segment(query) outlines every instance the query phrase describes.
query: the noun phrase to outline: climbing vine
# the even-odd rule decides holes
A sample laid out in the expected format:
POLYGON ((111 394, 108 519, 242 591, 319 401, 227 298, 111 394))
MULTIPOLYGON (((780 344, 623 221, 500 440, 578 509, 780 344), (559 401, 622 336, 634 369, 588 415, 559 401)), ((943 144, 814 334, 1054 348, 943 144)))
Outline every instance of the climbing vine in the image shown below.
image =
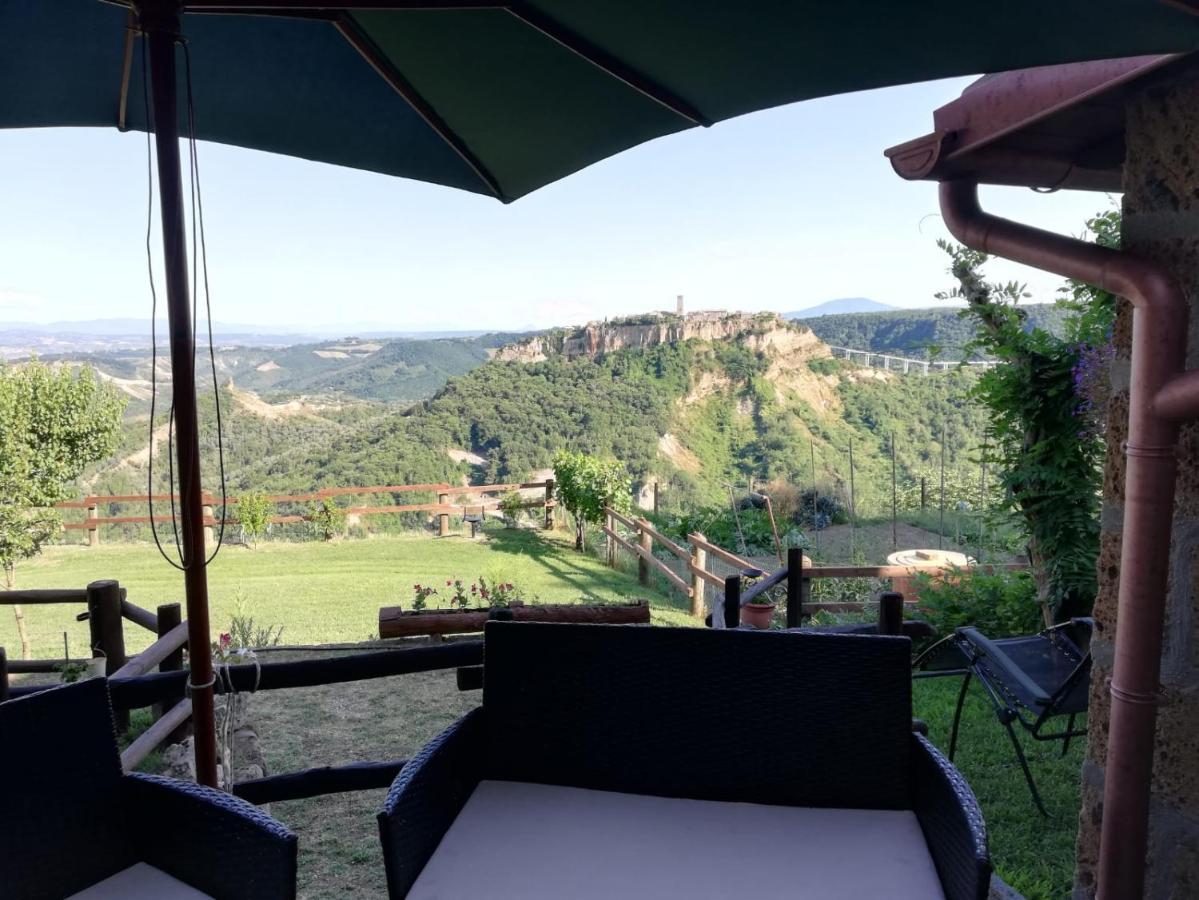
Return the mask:
MULTIPOLYGON (((1106 403, 1107 371, 1116 298, 1079 283, 1069 284, 1060 303, 1070 311, 1063 337, 1029 326, 1019 301, 1029 296, 1022 284, 990 282, 982 274, 988 255, 944 241, 938 243, 949 256, 957 287, 936 296, 966 302, 962 315, 974 322, 976 337, 969 348, 1005 362, 981 375, 972 393, 992 413, 987 430, 987 460, 1000 474, 1004 497, 996 513, 1019 516, 1027 535, 1027 551, 1046 620, 1059 620, 1090 611, 1096 589, 1095 567, 1099 544, 1099 509, 1105 448, 1100 415, 1106 403)), ((1111 212, 1092 218, 1087 227, 1097 242, 1112 246, 1119 242, 1119 213, 1111 212)))

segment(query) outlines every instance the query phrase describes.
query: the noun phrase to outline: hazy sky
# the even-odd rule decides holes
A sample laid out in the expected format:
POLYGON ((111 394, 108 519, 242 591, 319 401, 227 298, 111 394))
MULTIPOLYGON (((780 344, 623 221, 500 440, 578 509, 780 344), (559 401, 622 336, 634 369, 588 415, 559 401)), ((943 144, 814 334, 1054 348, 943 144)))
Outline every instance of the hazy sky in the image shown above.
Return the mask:
MULTIPOLYGON (((689 308, 797 310, 835 297, 862 296, 901 306, 928 306, 949 280, 934 238, 944 235, 933 185, 904 182, 892 173, 882 149, 930 131, 932 109, 959 95, 966 78, 809 101, 660 139, 593 166, 507 206, 485 197, 400 179, 211 144, 200 145, 214 314, 218 321, 296 327, 372 323, 393 328, 511 329, 556 325, 674 305, 675 294, 685 294, 689 308)), ((145 135, 102 130, 0 131, 0 322, 149 316, 145 247, 145 135)), ((1103 194, 984 189, 984 207, 1054 230, 1079 233, 1086 217, 1111 203, 1103 194)), ((1028 269, 994 263, 992 275, 1027 281, 1040 298, 1051 299, 1057 280, 1028 269)))

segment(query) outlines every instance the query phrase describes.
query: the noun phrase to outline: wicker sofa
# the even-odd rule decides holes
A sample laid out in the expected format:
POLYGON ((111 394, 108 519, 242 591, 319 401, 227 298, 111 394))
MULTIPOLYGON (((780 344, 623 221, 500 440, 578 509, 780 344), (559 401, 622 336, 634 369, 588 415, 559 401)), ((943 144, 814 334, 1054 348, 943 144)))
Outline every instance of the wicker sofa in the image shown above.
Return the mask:
POLYGON ((295 896, 297 837, 254 806, 228 794, 191 783, 140 774, 122 774, 106 680, 96 679, 51 689, 0 704, 0 794, 6 806, 0 821, 0 896, 33 900, 79 897, 94 900, 125 898, 291 898, 295 896))
POLYGON ((400 773, 378 818, 391 898, 661 897, 930 898, 973 900, 987 896, 990 872, 984 825, 974 797, 958 773, 926 739, 911 732, 910 644, 907 638, 608 626, 489 622, 486 631, 483 703, 426 746, 400 773))

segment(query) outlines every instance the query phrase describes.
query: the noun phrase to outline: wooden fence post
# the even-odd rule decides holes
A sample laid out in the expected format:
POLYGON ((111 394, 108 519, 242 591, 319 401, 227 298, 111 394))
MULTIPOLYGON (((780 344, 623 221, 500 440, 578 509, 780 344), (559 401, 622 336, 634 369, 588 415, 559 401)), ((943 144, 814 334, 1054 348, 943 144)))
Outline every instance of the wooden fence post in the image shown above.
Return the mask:
MULTIPOLYGON (((93 655, 98 648, 106 658, 106 674, 112 676, 127 663, 121 609, 121 589, 116 580, 101 580, 90 583, 87 587, 90 638, 93 655)), ((129 726, 129 712, 125 710, 114 710, 114 719, 118 732, 125 732, 129 726)))
POLYGON ((904 599, 902 594, 891 591, 881 593, 879 600, 879 610, 878 633, 882 635, 901 635, 903 631, 903 607, 904 599))
MULTIPOLYGON (((639 543, 642 550, 652 554, 653 538, 648 530, 649 524, 645 519, 638 518, 636 522, 639 543)), ((644 586, 648 586, 650 582, 650 563, 644 556, 638 555, 638 571, 639 583, 644 586)))
MULTIPOLYGON (((606 545, 607 563, 611 568, 616 568, 617 562, 617 551, 616 544, 610 535, 605 534, 606 545)), ((616 527, 616 522, 609 509, 605 509, 605 524, 607 529, 614 532, 616 527)))
POLYGON ((802 619, 803 597, 802 585, 804 578, 802 549, 795 547, 790 547, 787 551, 787 570, 786 591, 787 603, 786 612, 787 628, 797 628, 801 626, 802 619))
POLYGON ((653 514, 658 517, 659 514, 659 484, 656 479, 653 483, 653 514))
POLYGON ((6 652, 4 648, 0 646, 0 702, 7 701, 9 692, 8 671, 6 652))
POLYGON ((726 628, 738 628, 740 623, 741 589, 741 575, 732 575, 725 578, 725 592, 723 608, 723 615, 726 628))
MULTIPOLYGON (((99 524, 95 521, 89 523, 88 532, 88 546, 93 547, 98 546, 100 542, 99 524)), ((87 506, 87 519, 92 520, 98 519, 98 507, 94 505, 87 506)))
MULTIPOLYGON (((449 514, 443 511, 439 513, 438 520, 439 524, 438 529, 438 536, 445 537, 449 535, 449 514)), ((438 504, 444 506, 449 504, 449 494, 438 494, 438 504)))
MULTIPOLYGON (((699 572, 706 569, 707 555, 706 550, 693 544, 691 563, 691 582, 692 586, 691 593, 691 616, 703 619, 705 615, 706 603, 705 592, 706 584, 699 572)), ((703 534, 698 533, 694 536, 702 540, 706 540, 703 534)))
POLYGON ((544 530, 553 530, 554 526, 554 491, 555 483, 553 479, 547 479, 545 483, 545 505, 544 530))
POLYGON ((208 548, 212 546, 214 542, 213 528, 211 524, 207 524, 214 518, 214 511, 213 506, 206 503, 202 507, 202 515, 205 524, 203 528, 204 542, 205 547, 208 548))
MULTIPOLYGON (((156 611, 158 623, 157 632, 159 640, 182 622, 180 603, 169 603, 158 606, 156 611)), ((159 672, 176 671, 183 669, 183 648, 182 646, 159 663, 159 672)), ((173 708, 185 696, 181 691, 178 696, 158 702, 154 705, 153 716, 156 721, 173 708)), ((190 720, 177 728, 166 738, 165 743, 179 743, 187 737, 190 720)))

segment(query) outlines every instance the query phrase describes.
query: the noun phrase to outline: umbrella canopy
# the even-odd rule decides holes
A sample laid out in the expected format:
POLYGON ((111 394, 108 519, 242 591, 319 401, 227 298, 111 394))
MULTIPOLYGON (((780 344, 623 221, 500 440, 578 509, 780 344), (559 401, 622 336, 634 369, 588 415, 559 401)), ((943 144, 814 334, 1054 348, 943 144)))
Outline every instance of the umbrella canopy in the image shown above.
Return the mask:
MULTIPOLYGON (((182 28, 191 48, 198 138, 427 181, 511 200, 640 142, 680 130, 807 98, 934 78, 1073 61, 1191 50, 1199 46, 1199 16, 1177 6, 1140 0, 1012 0, 1004 2, 862 0, 840 4, 776 0, 546 0, 504 3, 493 0, 197 0, 185 3, 182 28)), ((99 126, 146 129, 139 64, 126 31, 127 8, 98 0, 0 0, 0 127, 99 126)))
POLYGON ((1183 0, 1008 0, 1002 3, 961 0, 866 0, 837 4, 805 0, 540 0, 536 3, 469 0, 0 0, 0 127, 102 126, 155 132, 169 320, 197 776, 205 784, 216 784, 213 692, 195 394, 195 354, 178 137, 190 120, 186 98, 194 98, 195 137, 426 181, 511 200, 645 140, 769 107, 830 94, 955 75, 1112 57, 1189 51, 1199 46, 1199 14, 1183 0), (191 92, 177 77, 176 44, 187 41, 191 92))

